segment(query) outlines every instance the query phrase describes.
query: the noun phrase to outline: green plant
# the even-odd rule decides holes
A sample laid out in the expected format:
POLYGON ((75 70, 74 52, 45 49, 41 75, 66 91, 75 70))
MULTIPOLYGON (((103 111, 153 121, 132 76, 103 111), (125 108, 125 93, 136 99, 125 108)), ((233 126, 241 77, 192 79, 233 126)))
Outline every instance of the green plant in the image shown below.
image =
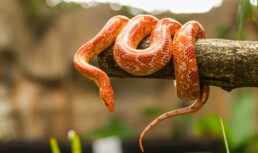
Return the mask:
POLYGON ((161 107, 157 106, 145 106, 142 111, 142 114, 145 116, 150 116, 151 117, 159 115, 163 113, 164 113, 165 110, 161 107))
POLYGON ((240 92, 236 95, 232 108, 231 117, 229 122, 229 126, 228 132, 229 132, 228 136, 231 147, 234 151, 235 152, 246 152, 249 148, 250 147, 252 148, 254 143, 250 140, 254 140, 258 135, 257 135, 254 130, 255 116, 255 107, 256 105, 255 98, 254 94, 248 91, 242 91, 244 92, 240 92))
POLYGON ((70 131, 68 134, 68 136, 71 142, 71 149, 72 153, 82 153, 82 151, 81 142, 79 137, 74 131, 70 131))
POLYGON ((219 121, 218 116, 213 114, 208 115, 199 120, 195 120, 193 125, 195 130, 200 134, 206 136, 208 135, 217 136, 224 140, 226 149, 229 151, 230 150, 235 153, 258 152, 258 134, 254 130, 254 124, 256 120, 255 117, 255 98, 254 94, 248 91, 242 91, 237 94, 235 98, 234 103, 232 103, 232 109, 230 113, 230 120, 224 123, 223 125, 222 121, 219 121))
MULTIPOLYGON (((82 153, 81 141, 80 140, 79 136, 73 131, 69 131, 68 136, 71 142, 71 152, 74 153, 82 153)), ((61 153, 59 146, 56 139, 53 137, 51 137, 49 141, 50 143, 51 152, 54 153, 61 153)))
MULTIPOLYGON (((237 39, 243 39, 245 38, 244 27, 245 24, 244 24, 246 20, 248 20, 252 21, 252 22, 256 27, 257 30, 258 28, 257 20, 254 14, 255 10, 255 7, 250 4, 250 0, 241 0, 238 8, 237 17, 237 39)), ((257 3, 256 11, 257 13, 258 8, 258 4, 257 3)))
POLYGON ((56 139, 53 137, 51 137, 49 141, 50 141, 51 152, 54 153, 61 153, 59 146, 56 139))
POLYGON ((225 128, 222 118, 220 116, 220 122, 222 130, 224 142, 226 150, 227 153, 230 153, 228 144, 228 140, 226 135, 225 128))
POLYGON ((89 140, 97 140, 95 139, 111 136, 116 136, 123 139, 130 138, 132 137, 133 133, 134 133, 132 129, 130 128, 125 127, 121 121, 115 118, 112 118, 108 125, 104 127, 96 128, 93 130, 89 132, 85 135, 85 138, 89 140))
POLYGON ((209 114, 199 119, 194 119, 193 123, 194 131, 200 135, 210 136, 213 137, 217 137, 222 136, 221 129, 220 121, 219 120, 217 115, 213 114, 209 114))

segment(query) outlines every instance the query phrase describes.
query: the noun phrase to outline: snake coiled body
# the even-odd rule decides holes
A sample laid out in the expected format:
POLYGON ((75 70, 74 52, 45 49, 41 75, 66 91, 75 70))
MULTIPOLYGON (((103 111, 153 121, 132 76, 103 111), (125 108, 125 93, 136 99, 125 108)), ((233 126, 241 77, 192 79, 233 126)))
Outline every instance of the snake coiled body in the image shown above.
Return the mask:
POLYGON ((173 19, 165 18, 161 20, 149 15, 139 15, 130 20, 123 16, 116 16, 109 20, 105 27, 101 30, 99 34, 91 40, 83 45, 77 52, 74 57, 74 65, 78 71, 95 82, 99 87, 100 96, 109 110, 113 112, 114 106, 114 96, 110 81, 105 72, 89 64, 90 59, 97 55, 108 47, 114 43, 114 59, 121 68, 130 73, 136 75, 149 75, 159 70, 168 63, 171 58, 173 57, 176 80, 178 97, 185 101, 197 100, 193 104, 187 107, 167 112, 157 118, 146 127, 140 135, 139 144, 143 152, 142 140, 146 132, 163 120, 174 116, 192 113, 200 109, 207 101, 209 94, 209 86, 200 84, 194 46, 196 39, 205 37, 205 33, 201 25, 195 21, 191 21, 185 24, 181 28, 181 24, 174 20, 173 19), (136 49, 141 40, 149 34, 151 34, 149 47, 145 49, 136 49))
POLYGON ((115 43, 114 48, 114 58, 118 65, 123 69, 132 74, 137 75, 148 75, 153 73, 159 70, 163 67, 168 63, 172 56, 173 51, 172 47, 172 37, 174 36, 175 32, 179 30, 182 25, 173 19, 165 18, 159 21, 155 17, 147 15, 140 15, 131 19, 128 24, 124 27, 118 36, 115 43), (150 39, 150 46, 145 49, 136 49, 138 45, 142 39, 151 34, 150 39))

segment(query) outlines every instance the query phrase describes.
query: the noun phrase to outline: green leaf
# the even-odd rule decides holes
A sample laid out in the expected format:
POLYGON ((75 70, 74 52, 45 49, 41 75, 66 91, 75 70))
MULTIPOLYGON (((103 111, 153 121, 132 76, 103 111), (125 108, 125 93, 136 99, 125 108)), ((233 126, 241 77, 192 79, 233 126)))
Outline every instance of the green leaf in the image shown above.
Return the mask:
POLYGON ((162 107, 156 106, 148 106, 144 107, 144 109, 142 110, 142 114, 146 116, 156 116, 161 114, 164 113, 164 109, 162 107))
POLYGON ((239 147, 242 144, 246 143, 251 138, 254 133, 255 113, 255 98, 254 94, 251 93, 246 91, 247 92, 242 92, 237 95, 234 103, 233 104, 231 118, 229 127, 230 125, 231 139, 232 147, 235 148, 239 147))
POLYGON ((55 138, 51 137, 49 141, 50 142, 51 152, 54 153, 61 153, 61 152, 58 145, 57 140, 55 138))
POLYGON ((71 135, 70 133, 71 147, 71 149, 72 153, 82 153, 82 151, 81 142, 79 137, 73 130, 71 135))
POLYGON ((217 115, 213 114, 209 114, 202 118, 194 121, 193 125, 196 132, 206 136, 209 135, 217 135, 217 136, 221 135, 221 129, 219 120, 217 115))
POLYGON ((243 38, 243 34, 244 24, 245 16, 244 11, 245 13, 244 8, 244 1, 242 0, 239 5, 237 15, 237 38, 238 40, 243 38))
POLYGON ((258 152, 258 136, 256 136, 254 140, 254 151, 257 152, 258 152))
POLYGON ((237 17, 237 39, 244 39, 244 24, 245 20, 250 19, 254 22, 256 22, 256 18, 254 14, 253 13, 252 5, 251 4, 249 0, 241 0, 238 8, 237 17))
POLYGON ((226 153, 230 153, 228 145, 228 142, 225 130, 225 127, 222 119, 220 116, 220 122, 222 130, 224 142, 226 150, 226 153))
POLYGON ((110 123, 106 126, 104 127, 96 128, 88 133, 86 134, 85 138, 89 140, 94 140, 100 138, 111 136, 116 136, 122 139, 126 139, 131 138, 134 133, 133 129, 126 127, 120 120, 113 118, 115 119, 111 119, 110 123))
POLYGON ((251 4, 249 0, 245 0, 245 12, 246 16, 245 14, 246 18, 253 18, 253 16, 251 4))

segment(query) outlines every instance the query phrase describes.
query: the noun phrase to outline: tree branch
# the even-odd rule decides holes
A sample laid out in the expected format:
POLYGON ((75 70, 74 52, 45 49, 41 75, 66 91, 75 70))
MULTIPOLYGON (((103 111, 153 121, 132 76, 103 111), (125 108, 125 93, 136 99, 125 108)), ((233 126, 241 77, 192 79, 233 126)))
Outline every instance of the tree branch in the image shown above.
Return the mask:
MULTIPOLYGON (((258 41, 235 41, 219 39, 201 39, 196 41, 196 56, 198 64, 199 71, 199 75, 202 83, 208 85, 218 86, 228 91, 240 87, 258 87, 258 41)), ((147 76, 135 76, 128 73, 123 70, 118 66, 114 60, 113 55, 113 44, 105 51, 101 53, 98 57, 99 66, 103 70, 111 77, 134 78, 155 78, 170 79, 174 79, 174 73, 173 60, 171 60, 167 65, 157 72, 151 75, 147 76)), ((147 37, 140 43, 139 48, 145 48, 149 46, 149 38, 147 37)))

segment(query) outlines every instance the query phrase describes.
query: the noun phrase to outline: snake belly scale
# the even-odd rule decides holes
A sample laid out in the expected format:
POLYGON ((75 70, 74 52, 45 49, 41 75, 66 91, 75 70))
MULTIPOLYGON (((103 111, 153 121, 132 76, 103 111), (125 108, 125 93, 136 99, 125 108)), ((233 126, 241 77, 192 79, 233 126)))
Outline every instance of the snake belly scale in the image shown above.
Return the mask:
POLYGON ((191 21, 181 26, 181 24, 174 20, 169 18, 165 18, 161 20, 149 15, 138 15, 130 20, 126 17, 122 16, 116 16, 110 19, 101 31, 91 40, 83 45, 76 53, 74 57, 74 65, 78 71, 95 82, 99 88, 100 97, 101 97, 108 110, 113 111, 114 109, 114 94, 108 76, 100 69, 89 64, 90 59, 97 55, 114 43, 114 59, 120 67, 131 74, 140 76, 149 75, 159 70, 167 64, 173 56, 177 88, 177 94, 179 98, 185 101, 189 101, 196 100, 193 104, 187 107, 174 110, 165 113, 158 117, 145 128, 141 134, 139 140, 139 144, 142 151, 143 151, 142 141, 145 134, 156 125, 163 120, 176 116, 192 113, 200 109, 207 101, 209 94, 209 86, 201 84, 199 80, 198 68, 196 60, 194 47, 195 43, 195 39, 201 38, 205 38, 205 33, 202 26, 197 21, 191 21), (136 49, 141 40, 150 34, 150 44, 148 48, 144 49, 136 49))

